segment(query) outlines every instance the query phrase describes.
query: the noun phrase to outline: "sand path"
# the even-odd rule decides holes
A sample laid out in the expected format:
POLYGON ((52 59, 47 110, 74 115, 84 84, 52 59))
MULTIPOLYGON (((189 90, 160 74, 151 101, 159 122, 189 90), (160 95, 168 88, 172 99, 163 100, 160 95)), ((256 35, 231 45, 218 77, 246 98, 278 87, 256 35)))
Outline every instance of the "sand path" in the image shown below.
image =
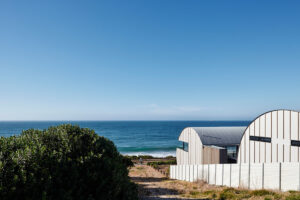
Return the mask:
POLYGON ((189 187, 190 184, 182 181, 169 180, 162 174, 156 170, 149 166, 145 165, 140 165, 138 164, 130 169, 129 177, 130 176, 134 182, 138 184, 139 190, 139 195, 140 199, 145 200, 151 200, 168 199, 166 200, 186 199, 180 195, 182 190, 185 190, 186 187, 189 187))

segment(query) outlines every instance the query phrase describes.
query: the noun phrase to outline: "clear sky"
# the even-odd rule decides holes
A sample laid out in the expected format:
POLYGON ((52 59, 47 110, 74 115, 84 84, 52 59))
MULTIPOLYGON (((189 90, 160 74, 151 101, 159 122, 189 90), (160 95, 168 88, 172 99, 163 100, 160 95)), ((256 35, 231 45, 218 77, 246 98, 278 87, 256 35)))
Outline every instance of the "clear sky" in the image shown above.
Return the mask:
POLYGON ((167 0, 107 1, 63 1, 59 0, 37 1, 5 1, 0 1, 0 120, 190 120, 250 120, 257 115, 269 110, 283 108, 300 110, 300 1, 184 1, 167 0))

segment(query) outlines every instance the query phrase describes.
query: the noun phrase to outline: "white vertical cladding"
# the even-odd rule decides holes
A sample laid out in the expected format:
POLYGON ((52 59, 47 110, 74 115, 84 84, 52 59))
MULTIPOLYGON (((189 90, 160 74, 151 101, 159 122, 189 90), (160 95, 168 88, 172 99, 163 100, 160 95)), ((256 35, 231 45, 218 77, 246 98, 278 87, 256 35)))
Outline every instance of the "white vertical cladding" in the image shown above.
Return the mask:
POLYGON ((291 122, 290 118, 291 114, 291 111, 284 111, 284 139, 288 142, 285 142, 284 147, 284 162, 291 162, 291 157, 290 150, 291 150, 290 141, 289 143, 291 136, 291 122))
POLYGON ((179 141, 185 142, 188 143, 188 151, 185 151, 181 149, 179 149, 176 151, 177 163, 180 164, 189 164, 187 165, 196 164, 202 164, 202 144, 198 135, 194 129, 190 128, 185 128, 181 133, 179 137, 179 141))
POLYGON ((185 179, 183 180, 188 181, 189 181, 190 177, 190 169, 189 165, 185 165, 185 179))
POLYGON ((203 180, 203 177, 202 179, 203 175, 203 165, 197 165, 197 180, 203 180))
POLYGON ((278 139, 282 140, 284 139, 283 128, 284 128, 283 124, 283 120, 284 114, 283 116, 284 111, 283 110, 279 110, 278 113, 278 117, 277 115, 278 119, 277 123, 278 131, 278 139))
MULTIPOLYGON (((271 137, 271 124, 272 126, 271 119, 271 113, 267 113, 266 116, 265 126, 267 127, 265 127, 266 133, 266 137, 271 137)), ((271 143, 265 143, 265 163, 270 163, 271 161, 271 155, 272 157, 271 150, 272 150, 271 147, 271 143)))
MULTIPOLYGON (((250 146, 250 152, 249 150, 250 158, 249 156, 250 161, 248 162, 254 163, 254 159, 255 149, 254 141, 249 140, 250 146)), ((248 136, 254 136, 254 124, 253 122, 250 126, 250 135, 248 136)))
POLYGON ((223 172, 223 185, 228 186, 230 187, 231 177, 230 178, 231 174, 231 169, 230 164, 224 164, 223 167, 224 167, 223 172))
MULTIPOLYGON (((260 142, 255 141, 254 144, 254 149, 255 147, 254 152, 255 152, 254 157, 254 163, 259 163, 260 161, 260 142)), ((255 130, 254 135, 256 136, 260 136, 260 121, 259 119, 254 122, 255 128, 255 130)))
POLYGON ((193 181, 197 181, 198 179, 198 169, 197 165, 193 165, 193 169, 194 173, 193 176, 193 181))
POLYGON ((250 189, 261 189, 262 187, 262 168, 263 170, 262 165, 261 163, 254 163, 256 164, 251 164, 250 167, 250 189))
POLYGON ((177 179, 180 180, 182 180, 182 165, 178 165, 178 175, 177 179))
POLYGON ((194 165, 189 165, 189 181, 192 182, 194 181, 194 165))
POLYGON ((210 164, 209 167, 209 184, 216 184, 215 179, 216 181, 216 175, 215 177, 216 173, 215 168, 216 165, 214 164, 210 164))
POLYGON ((280 181, 279 174, 279 163, 268 163, 264 164, 264 188, 267 189, 279 189, 280 186, 279 181, 280 181))
POLYGON ((299 190, 299 163, 282 163, 281 174, 281 190, 285 191, 290 190, 299 190))
POLYGON ((203 170, 202 168, 203 172, 202 170, 203 174, 202 178, 204 178, 202 180, 206 182, 208 182, 209 174, 209 167, 208 169, 209 165, 205 164, 207 165, 203 165, 203 170))
MULTIPOLYGON (((260 132, 259 136, 264 137, 266 137, 266 115, 262 115, 260 118, 260 132)), ((260 152, 259 163, 264 162, 265 162, 265 151, 266 143, 264 142, 258 142, 260 146, 259 150, 260 152)))
POLYGON ((242 163, 240 164, 241 170, 240 185, 238 185, 242 188, 248 188, 249 186, 248 187, 249 179, 249 163, 242 163))
POLYGON ((231 185, 229 186, 234 187, 239 187, 239 179, 240 171, 239 167, 240 169, 240 164, 231 164, 231 185))
MULTIPOLYGON (((272 121, 272 128, 271 135, 272 140, 278 138, 278 122, 277 124, 278 116, 278 111, 273 111, 272 113, 271 111, 272 121)), ((271 143, 272 147, 270 148, 272 148, 271 153, 272 151, 272 156, 271 158, 272 162, 278 162, 278 145, 274 143, 271 143)))
MULTIPOLYGON (((299 114, 296 112, 292 111, 291 114, 291 140, 299 140, 298 135, 298 120, 299 114)), ((291 162, 296 162, 300 161, 298 160, 299 156, 298 147, 292 146, 291 147, 291 162)))
POLYGON ((249 137, 250 135, 250 127, 248 127, 246 132, 245 135, 245 142, 242 144, 246 146, 245 151, 243 156, 245 157, 244 159, 245 163, 249 163, 250 159, 249 155, 250 149, 249 137))
POLYGON ((300 132, 299 128, 300 120, 300 113, 298 112, 286 110, 279 110, 266 113, 262 115, 256 119, 249 125, 244 134, 242 138, 239 150, 238 159, 238 163, 259 163, 294 162, 300 162, 300 151, 299 147, 295 146, 291 146, 291 140, 300 140, 299 136, 300 132), (250 136, 254 136, 271 138, 271 143, 249 140, 248 129, 250 136), (247 144, 250 145, 250 149, 247 149, 247 144))
POLYGON ((223 167, 222 169, 223 164, 217 164, 216 167, 216 183, 214 184, 218 185, 222 185, 223 173, 223 167))

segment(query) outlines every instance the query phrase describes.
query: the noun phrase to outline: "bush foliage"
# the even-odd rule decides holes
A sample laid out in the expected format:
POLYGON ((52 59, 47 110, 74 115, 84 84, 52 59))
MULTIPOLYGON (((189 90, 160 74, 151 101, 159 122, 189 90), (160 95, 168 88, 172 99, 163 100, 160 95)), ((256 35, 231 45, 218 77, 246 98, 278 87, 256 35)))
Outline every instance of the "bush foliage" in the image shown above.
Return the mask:
POLYGON ((93 130, 80 128, 79 126, 65 125, 59 125, 61 126, 51 127, 46 130, 36 130, 32 129, 25 131, 20 136, 4 137, 0 137, 0 199, 62 199, 66 200, 75 199, 85 200, 108 199, 137 199, 137 190, 135 184, 130 181, 127 168, 128 160, 123 158, 117 150, 114 144, 109 140, 96 134, 93 130))

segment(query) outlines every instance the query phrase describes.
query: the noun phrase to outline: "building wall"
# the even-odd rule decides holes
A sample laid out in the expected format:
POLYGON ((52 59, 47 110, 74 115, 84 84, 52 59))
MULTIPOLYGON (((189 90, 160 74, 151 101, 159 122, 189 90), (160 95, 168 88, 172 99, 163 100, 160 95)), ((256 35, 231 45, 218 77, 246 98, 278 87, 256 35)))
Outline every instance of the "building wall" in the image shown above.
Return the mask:
POLYGON ((212 164, 227 163, 227 153, 226 149, 221 148, 217 148, 208 146, 203 146, 203 162, 200 164, 212 164))
POLYGON ((182 150, 184 149, 177 148, 176 153, 176 157, 178 165, 183 165, 183 164, 187 165, 200 164, 212 164, 225 163, 227 160, 227 153, 226 149, 216 148, 208 146, 203 146, 199 137, 195 130, 192 128, 185 128, 179 137, 179 141, 185 142, 188 143, 188 151, 182 150))
POLYGON ((300 132, 299 128, 300 122, 300 113, 295 111, 285 110, 279 110, 266 113, 260 116, 251 123, 246 130, 242 138, 238 153, 238 163, 263 163, 286 162, 300 162, 300 150, 298 146, 291 146, 291 140, 298 141, 300 142, 300 132), (255 136, 258 138, 270 138, 271 142, 258 141, 250 140, 250 136, 255 136))
POLYGON ((185 142, 188 143, 188 152, 184 151, 183 149, 177 148, 176 153, 177 164, 200 164, 203 162, 202 157, 203 150, 202 147, 203 147, 199 137, 197 133, 191 128, 185 128, 182 132, 179 137, 179 141, 185 142))

